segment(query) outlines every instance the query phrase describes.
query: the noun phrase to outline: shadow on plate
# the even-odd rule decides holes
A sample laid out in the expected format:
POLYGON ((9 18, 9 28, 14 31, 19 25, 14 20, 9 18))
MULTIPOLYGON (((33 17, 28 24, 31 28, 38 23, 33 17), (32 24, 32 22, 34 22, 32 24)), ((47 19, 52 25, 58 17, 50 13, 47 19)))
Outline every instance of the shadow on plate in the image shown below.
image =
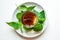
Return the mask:
POLYGON ((20 37, 25 40, 34 40, 40 37, 44 34, 47 29, 47 28, 43 31, 44 32, 39 35, 35 37, 25 37, 21 35, 15 31, 16 34, 20 37))

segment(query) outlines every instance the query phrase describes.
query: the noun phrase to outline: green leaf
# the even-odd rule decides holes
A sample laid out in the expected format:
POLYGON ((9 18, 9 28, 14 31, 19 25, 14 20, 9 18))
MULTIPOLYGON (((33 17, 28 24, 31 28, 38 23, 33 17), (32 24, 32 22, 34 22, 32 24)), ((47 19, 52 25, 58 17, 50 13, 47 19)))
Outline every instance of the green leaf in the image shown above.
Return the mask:
POLYGON ((30 11, 34 9, 36 7, 34 6, 30 6, 26 9, 30 11))
POLYGON ((8 25, 12 27, 16 30, 20 28, 20 27, 19 23, 15 22, 7 22, 8 25))
POLYGON ((42 30, 43 28, 42 24, 38 23, 34 26, 34 31, 38 32, 42 30))
POLYGON ((22 22, 19 22, 19 25, 22 26, 23 25, 22 22))
POLYGON ((26 28, 24 25, 23 29, 24 27, 25 31, 30 31, 34 28, 26 28))
POLYGON ((23 26, 22 22, 19 22, 21 32, 23 33, 22 26, 23 26))
POLYGON ((46 18, 38 18, 38 22, 40 23, 44 23, 45 19, 46 18))
POLYGON ((28 8, 24 5, 21 5, 20 7, 20 11, 26 11, 27 9, 28 8))
POLYGON ((39 15, 40 18, 45 18, 45 13, 43 9, 40 13, 40 17, 39 15))
POLYGON ((43 23, 45 20, 45 14, 44 10, 40 12, 39 15, 38 19, 39 23, 43 23))
POLYGON ((18 20, 20 22, 22 14, 23 13, 18 13, 17 12, 16 17, 18 20))

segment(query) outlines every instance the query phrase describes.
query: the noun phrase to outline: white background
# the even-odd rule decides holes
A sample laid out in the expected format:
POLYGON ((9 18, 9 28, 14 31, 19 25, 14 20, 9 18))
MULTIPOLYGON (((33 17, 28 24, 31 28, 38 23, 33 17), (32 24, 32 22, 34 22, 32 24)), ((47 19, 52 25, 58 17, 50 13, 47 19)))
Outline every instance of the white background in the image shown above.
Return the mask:
POLYGON ((60 0, 0 0, 0 40, 60 40, 60 0), (40 4, 45 10, 47 15, 48 21, 48 27, 44 34, 41 36, 37 38, 33 39, 29 39, 23 38, 18 35, 11 29, 10 30, 9 26, 4 22, 11 21, 12 16, 14 11, 16 7, 17 4, 17 6, 23 3, 25 2, 34 2, 40 4))

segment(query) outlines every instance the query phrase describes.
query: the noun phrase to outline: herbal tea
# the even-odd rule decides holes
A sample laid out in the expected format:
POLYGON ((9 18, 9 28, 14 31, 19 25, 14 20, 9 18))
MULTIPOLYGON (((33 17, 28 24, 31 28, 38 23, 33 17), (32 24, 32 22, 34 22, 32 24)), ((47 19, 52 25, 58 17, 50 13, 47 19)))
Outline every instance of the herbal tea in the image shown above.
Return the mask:
POLYGON ((22 23, 25 25, 30 25, 28 26, 33 25, 35 24, 37 20, 37 17, 33 12, 27 11, 22 15, 22 23))

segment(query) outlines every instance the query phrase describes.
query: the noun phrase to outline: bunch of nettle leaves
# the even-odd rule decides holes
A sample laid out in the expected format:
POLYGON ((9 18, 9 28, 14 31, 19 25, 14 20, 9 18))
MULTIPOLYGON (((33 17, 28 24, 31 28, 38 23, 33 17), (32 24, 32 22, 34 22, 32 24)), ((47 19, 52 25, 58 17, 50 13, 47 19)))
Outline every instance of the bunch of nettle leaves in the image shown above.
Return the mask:
POLYGON ((18 18, 18 22, 5 22, 10 26, 12 27, 16 30, 21 29, 22 31, 22 27, 27 31, 35 30, 33 31, 38 32, 42 30, 43 29, 43 25, 46 18, 45 17, 45 13, 43 9, 41 12, 39 12, 34 9, 36 6, 31 6, 27 7, 24 5, 22 5, 18 8, 20 12, 19 11, 16 15, 17 20, 18 18), (37 15, 38 19, 38 23, 37 21, 36 25, 33 26, 35 27, 29 28, 24 27, 21 21, 21 18, 22 14, 26 11, 35 11, 33 12, 37 15))

